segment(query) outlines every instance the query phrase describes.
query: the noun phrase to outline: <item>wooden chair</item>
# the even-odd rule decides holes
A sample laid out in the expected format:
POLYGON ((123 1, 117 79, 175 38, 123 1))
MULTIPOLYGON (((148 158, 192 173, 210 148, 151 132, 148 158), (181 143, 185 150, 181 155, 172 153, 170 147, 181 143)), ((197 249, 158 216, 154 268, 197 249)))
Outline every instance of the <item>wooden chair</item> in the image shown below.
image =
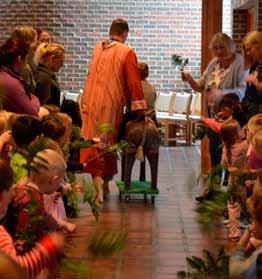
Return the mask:
POLYGON ((167 144, 167 138, 169 127, 169 119, 168 119, 171 114, 171 108, 174 101, 174 97, 173 93, 161 93, 163 92, 159 93, 156 100, 156 104, 155 108, 157 121, 160 127, 160 129, 163 128, 163 132, 165 139, 165 144, 167 144))
POLYGON ((173 135, 169 135, 169 131, 167 134, 167 141, 175 141, 178 139, 184 139, 187 145, 189 144, 189 121, 190 107, 192 99, 192 94, 186 93, 187 92, 183 92, 181 93, 173 93, 174 97, 174 101, 171 105, 171 114, 168 118, 170 127, 173 127, 173 135))
POLYGON ((193 144, 192 143, 192 139, 194 138, 195 134, 195 129, 198 122, 199 124, 199 122, 201 118, 201 93, 197 92, 192 95, 192 100, 190 108, 189 120, 188 122, 189 128, 188 126, 189 134, 189 145, 193 144))

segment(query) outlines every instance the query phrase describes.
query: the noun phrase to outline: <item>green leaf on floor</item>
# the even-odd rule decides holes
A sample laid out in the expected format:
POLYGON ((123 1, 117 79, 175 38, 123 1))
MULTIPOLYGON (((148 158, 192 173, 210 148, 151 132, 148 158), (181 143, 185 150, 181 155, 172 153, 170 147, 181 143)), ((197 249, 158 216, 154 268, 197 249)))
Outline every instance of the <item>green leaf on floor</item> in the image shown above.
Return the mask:
POLYGON ((107 257, 112 255, 123 250, 127 239, 127 233, 115 231, 106 231, 104 232, 95 232, 93 236, 91 237, 88 249, 92 256, 99 257, 107 257))

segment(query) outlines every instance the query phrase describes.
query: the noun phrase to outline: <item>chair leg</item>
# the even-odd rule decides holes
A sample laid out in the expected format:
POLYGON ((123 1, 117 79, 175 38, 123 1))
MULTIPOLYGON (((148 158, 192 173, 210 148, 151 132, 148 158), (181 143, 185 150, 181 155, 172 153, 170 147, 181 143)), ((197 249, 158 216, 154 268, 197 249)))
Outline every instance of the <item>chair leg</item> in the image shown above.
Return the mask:
POLYGON ((165 145, 168 146, 169 138, 169 126, 167 123, 165 126, 165 145))

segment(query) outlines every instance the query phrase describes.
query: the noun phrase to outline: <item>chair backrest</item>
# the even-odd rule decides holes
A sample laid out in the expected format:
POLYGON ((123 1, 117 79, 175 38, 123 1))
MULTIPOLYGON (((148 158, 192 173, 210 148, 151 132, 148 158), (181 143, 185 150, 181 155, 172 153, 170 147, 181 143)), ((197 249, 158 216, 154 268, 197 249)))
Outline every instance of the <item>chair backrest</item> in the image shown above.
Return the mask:
POLYGON ((192 95, 192 99, 190 109, 191 114, 194 115, 201 115, 201 93, 197 92, 192 95))
POLYGON ((155 108, 157 112, 170 112, 170 109, 172 105, 173 99, 174 97, 172 93, 166 93, 160 92, 158 96, 157 97, 156 104, 156 108, 155 108))
POLYGON ((189 114, 192 97, 192 94, 186 93, 187 92, 184 92, 180 93, 174 93, 174 102, 172 107, 171 108, 171 113, 181 114, 185 114, 187 115, 189 114))
POLYGON ((81 91, 77 92, 64 91, 64 95, 63 96, 65 99, 72 100, 76 102, 78 102, 81 95, 81 91))

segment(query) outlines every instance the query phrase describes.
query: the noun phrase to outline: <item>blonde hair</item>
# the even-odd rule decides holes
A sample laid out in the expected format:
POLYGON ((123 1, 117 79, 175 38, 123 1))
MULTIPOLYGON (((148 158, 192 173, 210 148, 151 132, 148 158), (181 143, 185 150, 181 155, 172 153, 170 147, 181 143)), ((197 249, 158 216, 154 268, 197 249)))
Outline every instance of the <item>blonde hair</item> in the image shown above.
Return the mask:
POLYGON ((49 58, 53 56, 54 57, 59 57, 65 54, 65 50, 63 46, 61 44, 53 43, 47 44, 49 43, 41 43, 38 47, 35 53, 34 60, 35 64, 38 65, 39 63, 44 64, 46 64, 49 58))
POLYGON ((252 146, 256 149, 260 148, 261 150, 262 146, 262 130, 261 130, 257 132, 254 136, 251 141, 252 146))
POLYGON ((226 121, 222 124, 220 132, 221 138, 225 146, 228 163, 230 166, 232 163, 232 156, 231 149, 233 145, 236 141, 236 138, 238 134, 241 129, 240 124, 235 120, 234 119, 226 121))
POLYGON ((255 134, 259 131, 262 130, 262 114, 257 114, 255 115, 249 119, 247 126, 248 130, 248 141, 250 142, 255 134))
POLYGON ((219 44, 225 46, 228 51, 228 52, 232 54, 235 53, 236 47, 235 49, 235 45, 231 37, 224 33, 216 33, 212 38, 210 43, 209 46, 210 49, 213 49, 216 44, 219 44))
POLYGON ((257 45, 260 47, 260 48, 262 52, 262 32, 258 31, 252 31, 248 33, 247 33, 243 40, 242 45, 242 50, 244 59, 244 63, 245 67, 249 67, 252 63, 257 62, 252 60, 252 57, 249 57, 246 53, 245 48, 246 44, 257 45))
MULTIPOLYGON (((66 163, 62 155, 60 154, 56 151, 52 149, 45 149, 37 153, 33 160, 33 161, 36 165, 40 164, 39 169, 40 167, 40 172, 45 174, 49 176, 56 175, 58 175, 66 170, 66 163)), ((35 174, 38 175, 38 173, 35 174)))
POLYGON ((35 41, 37 40, 37 32, 32 26, 28 26, 27 25, 23 26, 16 26, 13 31, 11 37, 14 39, 24 43, 31 44, 35 41))
POLYGON ((0 134, 8 130, 11 130, 13 125, 16 120, 18 116, 19 115, 11 112, 10 112, 2 110, 1 112, 0 110, 0 134))

